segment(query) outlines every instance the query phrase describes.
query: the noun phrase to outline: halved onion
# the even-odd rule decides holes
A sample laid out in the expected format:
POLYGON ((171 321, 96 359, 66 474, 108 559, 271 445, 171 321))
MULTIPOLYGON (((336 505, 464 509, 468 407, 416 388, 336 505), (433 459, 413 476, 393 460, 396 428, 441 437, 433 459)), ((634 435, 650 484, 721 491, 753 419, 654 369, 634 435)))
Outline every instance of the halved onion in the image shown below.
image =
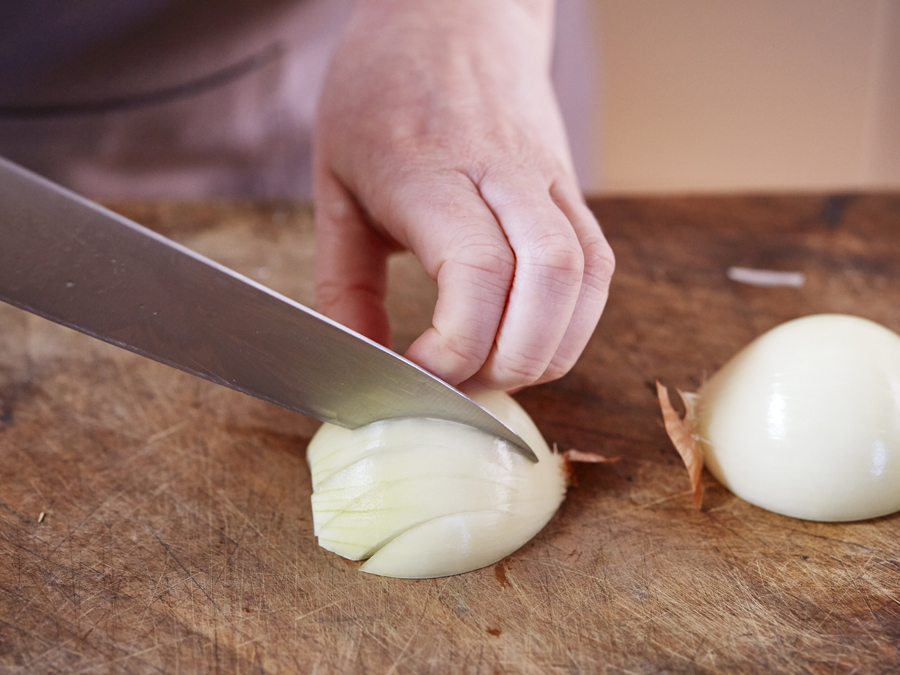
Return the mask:
POLYGON ((473 398, 520 434, 540 459, 537 464, 525 458, 506 441, 464 425, 440 420, 412 418, 382 421, 354 430, 325 424, 312 439, 306 452, 313 482, 312 506, 315 532, 320 546, 352 560, 368 559, 360 569, 370 573, 394 577, 423 578, 452 575, 483 567, 504 558, 530 540, 553 516, 566 494, 567 476, 564 457, 551 450, 526 412, 510 396, 493 390, 473 394, 473 398))
MULTIPOLYGON (((810 316, 787 322, 762 335, 738 353, 694 394, 684 395, 687 413, 681 421, 672 409, 666 389, 659 384, 659 397, 670 438, 688 462, 705 462, 711 473, 734 494, 760 507, 791 517, 820 521, 850 521, 886 515, 900 510, 900 336, 875 322, 847 315, 828 314, 810 316)), ((699 489, 699 467, 691 474, 695 489, 699 489)))

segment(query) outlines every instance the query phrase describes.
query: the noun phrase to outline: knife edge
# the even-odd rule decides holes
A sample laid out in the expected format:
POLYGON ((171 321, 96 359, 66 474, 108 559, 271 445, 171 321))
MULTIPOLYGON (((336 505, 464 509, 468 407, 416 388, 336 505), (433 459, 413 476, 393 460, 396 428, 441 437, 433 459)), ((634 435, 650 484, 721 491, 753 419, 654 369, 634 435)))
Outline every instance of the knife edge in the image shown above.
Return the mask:
POLYGON ((462 393, 405 358, 301 304, 221 264, 12 163, 0 158, 0 202, 3 206, 0 255, 0 299, 32 313, 134 353, 297 412, 352 428, 390 417, 427 416, 468 424, 506 439, 528 459, 538 460, 527 444, 504 423, 462 393), (307 392, 285 380, 310 376, 321 363, 326 370, 314 373, 318 388, 307 392), (197 292, 205 302, 193 303, 182 294, 197 292), (292 355, 311 353, 304 363, 292 361, 292 355), (335 380, 329 380, 327 368, 334 368, 335 380), (402 387, 414 381, 419 389, 402 387))

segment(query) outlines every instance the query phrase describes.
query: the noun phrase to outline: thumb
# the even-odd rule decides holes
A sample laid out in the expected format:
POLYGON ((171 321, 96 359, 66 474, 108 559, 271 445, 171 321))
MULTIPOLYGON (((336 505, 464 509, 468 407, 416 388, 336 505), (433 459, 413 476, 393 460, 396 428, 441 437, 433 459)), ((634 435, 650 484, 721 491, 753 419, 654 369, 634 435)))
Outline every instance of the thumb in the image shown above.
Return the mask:
POLYGON ((317 174, 314 188, 316 241, 315 287, 317 311, 383 345, 390 347, 391 332, 384 306, 386 287, 386 264, 388 256, 394 248, 393 244, 371 227, 363 211, 345 186, 330 171, 324 170, 317 174))

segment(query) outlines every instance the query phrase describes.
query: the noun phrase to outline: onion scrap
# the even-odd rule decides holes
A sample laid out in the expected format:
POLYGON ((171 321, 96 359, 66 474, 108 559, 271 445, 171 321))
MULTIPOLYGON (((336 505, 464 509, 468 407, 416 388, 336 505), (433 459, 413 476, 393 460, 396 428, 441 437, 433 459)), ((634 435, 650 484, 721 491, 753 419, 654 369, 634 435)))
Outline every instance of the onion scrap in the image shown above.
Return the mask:
POLYGON ((693 406, 696 395, 683 393, 680 389, 676 390, 685 407, 686 413, 684 419, 680 418, 671 403, 667 388, 658 381, 656 383, 658 399, 662 412, 665 428, 669 437, 682 459, 687 469, 693 494, 695 507, 701 509, 703 492, 702 488, 701 477, 703 466, 703 451, 700 444, 698 435, 693 426, 693 406))

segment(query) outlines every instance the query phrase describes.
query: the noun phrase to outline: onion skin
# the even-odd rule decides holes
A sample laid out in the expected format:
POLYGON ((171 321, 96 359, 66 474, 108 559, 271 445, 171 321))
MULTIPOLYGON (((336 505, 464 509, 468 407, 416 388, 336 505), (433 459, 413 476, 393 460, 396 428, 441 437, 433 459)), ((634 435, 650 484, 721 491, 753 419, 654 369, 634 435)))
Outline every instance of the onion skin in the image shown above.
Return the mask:
POLYGON ((433 419, 385 420, 354 430, 324 424, 312 439, 306 452, 313 484, 312 507, 315 533, 321 547, 353 560, 367 559, 361 571, 386 576, 409 578, 429 578, 458 574, 489 565, 505 557, 531 539, 553 516, 565 496, 567 480, 563 456, 552 452, 529 416, 509 395, 486 390, 471 397, 505 422, 525 440, 539 458, 537 465, 524 457, 506 441, 464 425, 433 419))
POLYGON ((693 416, 693 401, 696 395, 686 394, 680 390, 676 390, 686 409, 685 421, 680 418, 670 402, 668 389, 657 380, 656 385, 658 398, 662 413, 666 432, 682 459, 687 470, 693 494, 695 507, 699 510, 702 504, 703 492, 701 478, 703 466, 703 451, 698 436, 691 423, 693 416))
POLYGON ((725 487, 744 500, 771 511, 796 518, 819 521, 851 521, 876 517, 900 511, 900 336, 879 324, 853 316, 828 314, 803 317, 778 326, 749 344, 698 390, 693 411, 684 422, 699 440, 707 468, 725 487))

